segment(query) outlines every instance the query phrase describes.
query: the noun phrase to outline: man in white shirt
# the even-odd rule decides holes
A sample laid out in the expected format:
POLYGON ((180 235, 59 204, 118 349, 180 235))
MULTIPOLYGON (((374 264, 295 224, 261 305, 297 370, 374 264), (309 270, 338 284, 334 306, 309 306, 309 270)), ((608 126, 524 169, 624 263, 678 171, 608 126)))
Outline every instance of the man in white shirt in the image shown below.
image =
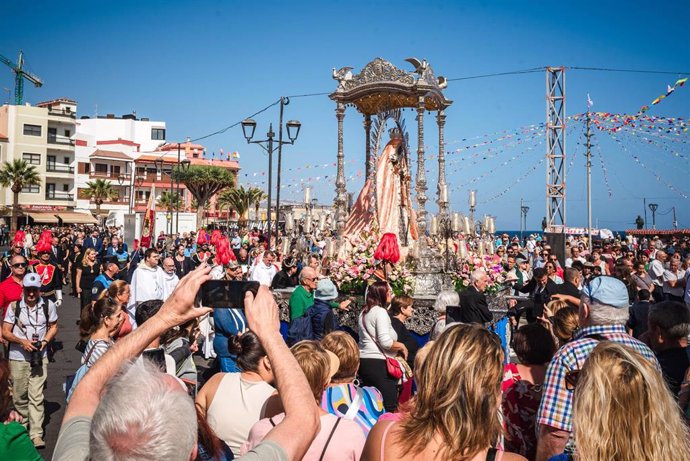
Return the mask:
POLYGON ((156 299, 163 300, 164 292, 164 271, 158 264, 160 257, 159 252, 154 248, 148 248, 144 254, 144 258, 133 272, 130 289, 131 293, 129 304, 127 307, 131 320, 135 326, 134 318, 137 305, 145 301, 156 299))
POLYGON ((648 272, 655 286, 653 293, 653 295, 655 302, 660 302, 664 300, 663 287, 664 282, 663 277, 665 270, 665 262, 667 258, 666 252, 662 250, 658 250, 654 259, 650 261, 648 272))
POLYGON ((172 293, 179 282, 179 278, 176 273, 175 268, 175 264, 173 258, 168 257, 163 260, 163 270, 164 274, 163 279, 163 296, 162 300, 165 301, 170 295, 172 293))
POLYGON ((15 408, 24 419, 24 426, 28 427, 29 435, 35 447, 40 448, 45 447, 42 427, 45 413, 44 402, 44 387, 47 377, 47 345, 56 336, 58 329, 58 317, 55 303, 41 296, 41 277, 35 273, 25 274, 22 282, 23 288, 23 295, 21 299, 9 305, 6 312, 3 325, 3 338, 9 342, 9 367, 13 383, 12 396, 15 408))
POLYGON ((680 261, 677 259, 671 259, 669 269, 665 271, 662 276, 663 282, 663 287, 662 287, 664 294, 666 300, 671 301, 684 302, 685 280, 685 270, 680 268, 680 261))
POLYGON ((585 258, 581 257, 580 255, 580 251, 579 246, 575 245, 570 248, 571 253, 571 257, 566 259, 565 263, 565 267, 572 267, 573 260, 574 261, 579 261, 583 263, 583 265, 586 261, 585 258))
POLYGON ((249 280, 253 281, 257 281, 262 285, 270 286, 274 276, 277 272, 277 269, 273 263, 275 255, 272 251, 268 250, 263 252, 263 257, 261 262, 252 267, 252 271, 249 280))

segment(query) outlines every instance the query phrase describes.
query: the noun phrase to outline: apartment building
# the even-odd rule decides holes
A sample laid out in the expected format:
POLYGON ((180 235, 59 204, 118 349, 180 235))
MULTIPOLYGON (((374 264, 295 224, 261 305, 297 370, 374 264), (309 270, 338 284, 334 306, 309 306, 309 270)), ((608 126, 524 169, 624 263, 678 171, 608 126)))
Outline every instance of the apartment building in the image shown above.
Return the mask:
MULTIPOLYGON (((20 106, 7 104, 0 107, 0 137, 5 139, 0 141, 0 161, 5 162, 20 159, 35 167, 40 177, 40 184, 25 187, 19 195, 19 203, 21 207, 24 222, 30 217, 34 223, 50 223, 59 222, 56 213, 60 211, 65 223, 92 220, 89 216, 70 213, 75 208, 75 193, 74 170, 75 154, 74 137, 76 130, 76 118, 77 102, 66 97, 40 103, 33 106, 28 103, 20 106)), ((0 192, 0 205, 7 207, 13 204, 13 195, 8 188, 0 192)))

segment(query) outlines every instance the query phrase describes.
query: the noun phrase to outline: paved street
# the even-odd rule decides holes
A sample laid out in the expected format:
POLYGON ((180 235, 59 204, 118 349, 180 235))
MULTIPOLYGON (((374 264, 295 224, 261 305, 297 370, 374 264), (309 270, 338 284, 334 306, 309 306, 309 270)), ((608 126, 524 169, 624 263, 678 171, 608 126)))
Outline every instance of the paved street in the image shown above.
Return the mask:
POLYGON ((51 459, 56 442, 65 407, 65 395, 63 389, 63 384, 66 376, 74 373, 80 364, 81 353, 74 348, 79 338, 79 327, 75 324, 79 316, 79 300, 70 296, 71 286, 64 286, 64 301, 59 311, 59 330, 57 338, 58 346, 63 347, 55 354, 55 363, 49 363, 47 385, 45 392, 46 417, 45 422, 45 436, 46 448, 40 451, 41 455, 47 460, 51 459))

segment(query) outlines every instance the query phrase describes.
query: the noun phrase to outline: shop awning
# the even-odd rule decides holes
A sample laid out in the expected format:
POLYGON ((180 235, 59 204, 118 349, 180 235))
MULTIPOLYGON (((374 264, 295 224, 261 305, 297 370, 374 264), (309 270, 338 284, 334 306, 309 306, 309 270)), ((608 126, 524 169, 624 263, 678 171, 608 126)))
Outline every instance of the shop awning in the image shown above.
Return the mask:
POLYGON ((78 212, 66 211, 58 214, 55 216, 59 217, 63 224, 97 224, 98 220, 94 216, 89 213, 82 213, 78 212))
POLYGON ((54 212, 24 212, 25 215, 31 217, 34 223, 46 224, 53 223, 57 223, 58 220, 54 212))

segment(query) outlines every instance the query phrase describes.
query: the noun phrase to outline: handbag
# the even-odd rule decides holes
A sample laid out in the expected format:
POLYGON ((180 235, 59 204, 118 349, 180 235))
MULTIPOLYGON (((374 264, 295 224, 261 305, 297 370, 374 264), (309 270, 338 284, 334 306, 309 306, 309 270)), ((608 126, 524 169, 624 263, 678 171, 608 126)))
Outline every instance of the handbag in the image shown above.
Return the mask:
POLYGON ((388 357, 383 349, 375 338, 368 330, 365 321, 365 314, 363 314, 362 319, 362 324, 366 332, 370 337, 373 341, 377 347, 384 356, 386 360, 386 367, 388 375, 393 379, 398 380, 402 378, 403 374, 400 364, 396 358, 388 357))

